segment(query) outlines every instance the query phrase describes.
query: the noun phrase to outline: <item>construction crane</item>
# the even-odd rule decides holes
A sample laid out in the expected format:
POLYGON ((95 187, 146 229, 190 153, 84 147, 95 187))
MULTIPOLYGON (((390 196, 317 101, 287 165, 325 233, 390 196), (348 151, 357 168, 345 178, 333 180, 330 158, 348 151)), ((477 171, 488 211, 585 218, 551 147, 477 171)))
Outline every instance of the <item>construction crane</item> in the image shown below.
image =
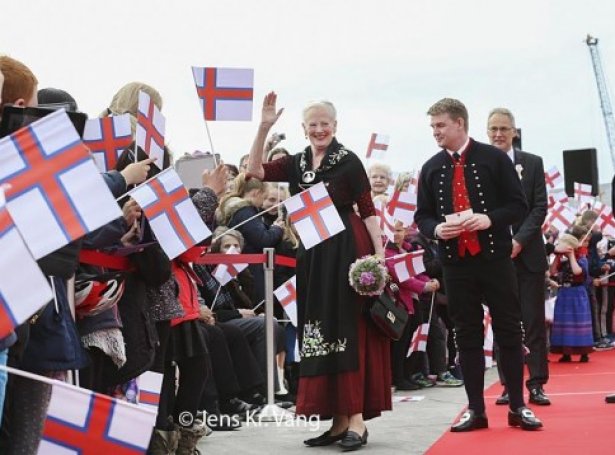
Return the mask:
POLYGON ((607 134, 607 138, 614 169, 615 169, 615 122, 609 94, 598 48, 598 39, 588 34, 586 39, 586 43, 589 47, 600 100, 601 108, 605 124, 607 134))

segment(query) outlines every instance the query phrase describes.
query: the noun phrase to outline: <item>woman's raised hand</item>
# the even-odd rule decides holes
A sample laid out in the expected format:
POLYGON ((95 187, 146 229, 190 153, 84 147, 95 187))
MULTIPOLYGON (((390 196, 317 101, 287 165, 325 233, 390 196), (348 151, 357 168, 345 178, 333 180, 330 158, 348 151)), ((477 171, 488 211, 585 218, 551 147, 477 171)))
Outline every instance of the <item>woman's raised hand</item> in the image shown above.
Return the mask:
POLYGON ((282 108, 278 111, 276 111, 276 106, 277 94, 274 92, 269 92, 265 97, 263 103, 261 120, 261 124, 265 125, 269 127, 273 126, 276 122, 282 113, 284 109, 282 108))

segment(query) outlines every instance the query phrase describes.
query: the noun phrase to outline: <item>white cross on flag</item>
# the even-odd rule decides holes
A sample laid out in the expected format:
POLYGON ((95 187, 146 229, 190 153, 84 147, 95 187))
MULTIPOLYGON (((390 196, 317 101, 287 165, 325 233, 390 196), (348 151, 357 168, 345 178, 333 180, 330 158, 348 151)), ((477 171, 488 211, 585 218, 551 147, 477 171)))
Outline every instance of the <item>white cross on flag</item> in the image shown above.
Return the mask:
POLYGON ((157 409, 159 405, 161 388, 162 386, 163 374, 152 371, 146 371, 137 378, 137 383, 139 391, 138 400, 139 405, 145 406, 157 412, 157 409))
POLYGON ((404 282, 408 280, 412 277, 424 272, 426 270, 424 266, 423 259, 424 250, 417 250, 395 258, 390 258, 394 264, 394 270, 399 281, 400 282, 404 282))
POLYGON ((5 205, 3 188, 0 188, 0 251, 2 251, 2 259, 0 263, 0 339, 5 337, 34 313, 53 298, 52 292, 46 279, 43 275, 27 249, 8 212, 5 205))
POLYGON ((428 323, 423 323, 417 327, 413 335, 406 357, 410 357, 413 352, 425 352, 428 339, 430 324, 428 323))
POLYGON ((139 94, 137 119, 136 136, 136 145, 142 148, 147 155, 151 158, 156 158, 155 164, 161 169, 163 168, 164 148, 164 142, 166 119, 151 99, 147 93, 140 91, 139 94))
POLYGON ((331 199, 323 182, 321 182, 283 202, 288 212, 291 221, 295 227, 304 245, 305 249, 309 249, 321 242, 344 230, 345 227, 331 199))
POLYGON ((387 204, 387 210, 394 220, 401 221, 406 226, 411 225, 414 221, 414 216, 417 206, 417 193, 409 191, 402 192, 395 190, 387 204))
POLYGON ((562 188, 564 185, 564 180, 562 175, 556 166, 552 166, 549 170, 545 172, 545 180, 546 186, 549 191, 553 190, 557 188, 562 188))
POLYGON ((136 188, 130 191, 129 195, 135 199, 148 219, 151 227, 159 243, 169 258, 173 259, 193 246, 210 236, 211 232, 201 218, 181 180, 173 168, 168 168, 136 188))
MULTIPOLYGON (((219 264, 214 270, 212 274, 218 281, 222 287, 223 286, 236 277, 243 270, 248 267, 248 263, 238 263, 236 264, 219 264)), ((228 249, 226 254, 232 254, 239 255, 239 250, 233 247, 228 249)))
POLYGON ((293 326, 297 327, 298 323, 297 318, 297 305, 296 282, 296 274, 292 277, 274 291, 275 295, 287 314, 293 326))
POLYGON ((492 319, 490 315, 489 309, 483 304, 484 316, 483 322, 484 330, 484 345, 483 345, 485 360, 485 367, 489 368, 493 367, 493 357, 494 337, 492 325, 492 319))
POLYGON ((12 186, 6 191, 7 207, 24 240, 36 260, 49 253, 119 217, 122 213, 90 155, 64 110, 60 109, 0 140, 0 184, 7 183, 12 186))
POLYGON ((192 67, 194 81, 205 120, 251 121, 252 117, 254 74, 254 69, 238 68, 192 67))
POLYGON ((125 149, 129 147, 132 141, 132 135, 130 118, 130 114, 124 114, 122 115, 91 119, 87 120, 84 131, 83 138, 83 142, 90 150, 101 172, 105 172, 110 170, 115 169, 118 158, 125 149))
POLYGON ((599 216, 597 223, 603 235, 608 236, 615 237, 615 220, 613 216, 612 209, 608 206, 604 204, 604 209, 600 211, 599 216))
POLYGON ((376 214, 380 228, 384 236, 386 236, 390 241, 394 241, 394 235, 395 223, 392 217, 386 209, 386 204, 383 200, 378 200, 374 202, 376 214))
POLYGON ((551 225, 560 232, 562 232, 569 228, 573 223, 575 219, 575 213, 565 205, 559 202, 557 202, 554 207, 550 210, 548 212, 542 227, 542 233, 546 232, 551 225))
POLYGON ((373 158, 379 160, 383 159, 385 153, 388 148, 389 142, 389 136, 384 134, 372 133, 368 146, 366 154, 366 158, 369 159, 373 158))
POLYGON ((589 203, 590 205, 594 199, 592 195, 592 185, 574 182, 574 198, 581 204, 589 203))
POLYGON ((80 388, 58 381, 54 381, 38 455, 62 455, 73 454, 92 455, 105 454, 122 455, 143 454, 147 450, 157 413, 149 409, 80 388))
POLYGON ((554 207, 556 202, 560 202, 563 204, 568 204, 569 200, 568 196, 564 190, 560 189, 548 193, 548 209, 550 209, 554 207))

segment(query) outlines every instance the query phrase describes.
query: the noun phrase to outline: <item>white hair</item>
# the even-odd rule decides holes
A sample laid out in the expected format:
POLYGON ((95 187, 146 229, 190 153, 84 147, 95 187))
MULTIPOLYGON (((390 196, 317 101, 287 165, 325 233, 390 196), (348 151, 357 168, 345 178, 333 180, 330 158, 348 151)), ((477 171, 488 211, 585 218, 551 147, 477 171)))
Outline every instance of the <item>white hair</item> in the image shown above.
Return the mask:
POLYGON ((329 101, 323 100, 315 101, 311 102, 303 109, 302 114, 303 121, 305 122, 307 117, 308 112, 312 109, 317 108, 323 108, 327 110, 333 120, 336 120, 337 112, 333 104, 329 101))

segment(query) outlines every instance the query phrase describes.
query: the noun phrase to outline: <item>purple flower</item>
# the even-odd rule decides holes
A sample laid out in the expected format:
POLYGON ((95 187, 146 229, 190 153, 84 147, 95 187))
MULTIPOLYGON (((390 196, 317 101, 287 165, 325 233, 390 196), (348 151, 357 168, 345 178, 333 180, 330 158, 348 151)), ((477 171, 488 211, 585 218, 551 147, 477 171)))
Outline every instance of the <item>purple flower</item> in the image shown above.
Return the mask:
POLYGON ((360 277, 359 281, 361 285, 369 286, 375 283, 375 278, 372 272, 362 272, 360 276, 360 277))

